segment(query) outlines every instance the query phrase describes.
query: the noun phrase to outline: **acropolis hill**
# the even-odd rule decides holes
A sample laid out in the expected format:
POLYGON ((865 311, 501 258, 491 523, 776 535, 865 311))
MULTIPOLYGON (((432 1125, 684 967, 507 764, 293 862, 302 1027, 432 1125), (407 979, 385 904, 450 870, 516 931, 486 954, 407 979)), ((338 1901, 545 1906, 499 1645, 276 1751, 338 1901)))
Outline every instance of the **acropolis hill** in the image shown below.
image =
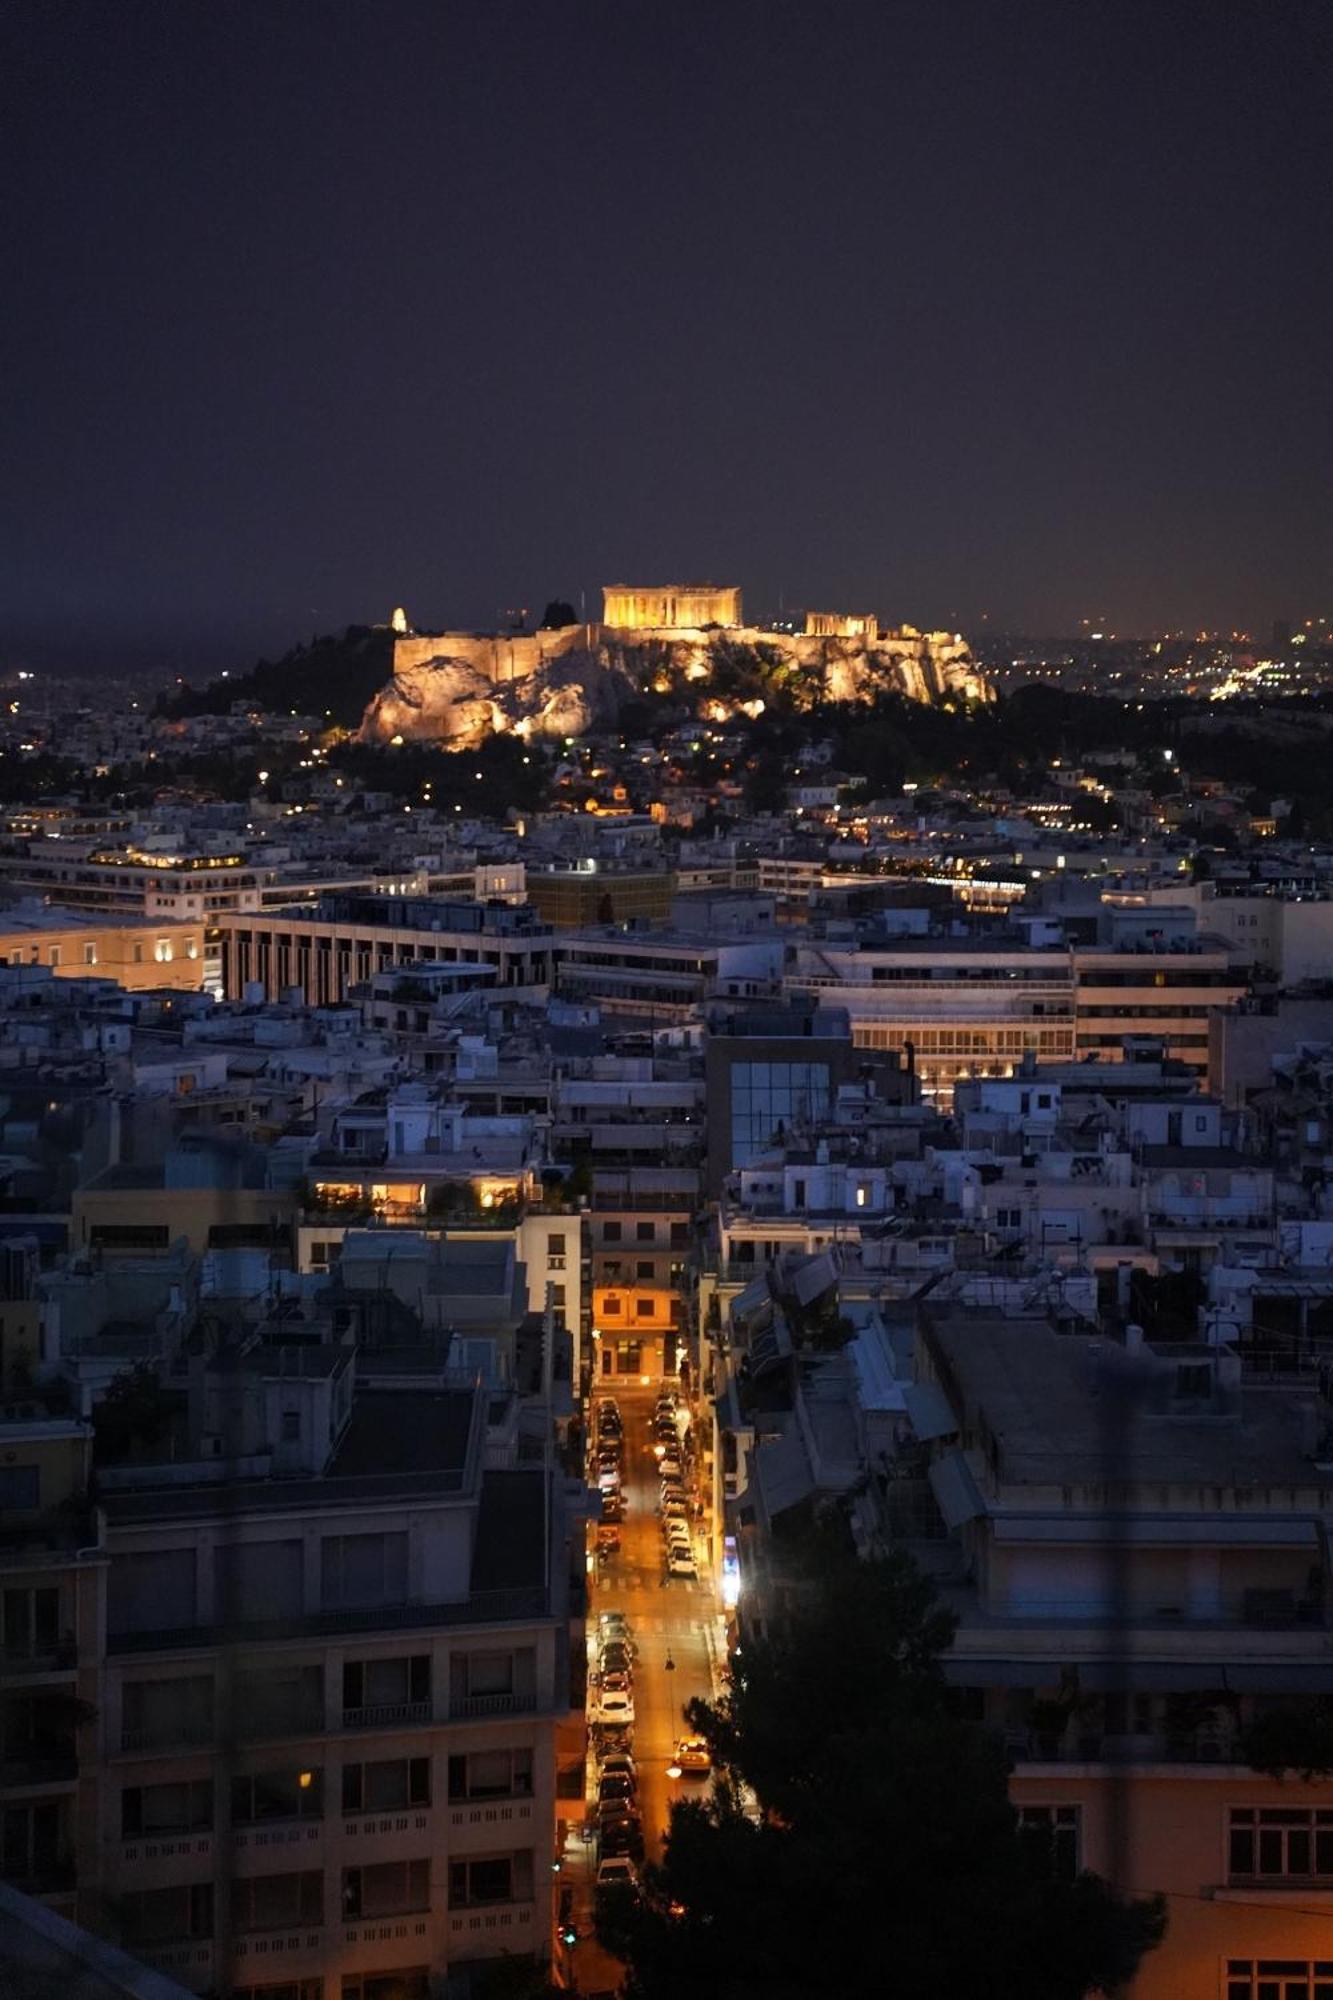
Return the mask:
POLYGON ((412 631, 397 613, 392 677, 368 705, 359 733, 363 741, 477 741, 492 731, 568 735, 615 725, 623 703, 644 692, 695 698, 711 720, 762 712, 764 688, 801 708, 819 701, 867 701, 890 691, 924 702, 950 696, 987 700, 992 692, 960 635, 881 628, 875 616, 808 612, 803 633, 780 632, 744 624, 739 588, 704 585, 618 586, 605 587, 603 621, 511 634, 412 631))

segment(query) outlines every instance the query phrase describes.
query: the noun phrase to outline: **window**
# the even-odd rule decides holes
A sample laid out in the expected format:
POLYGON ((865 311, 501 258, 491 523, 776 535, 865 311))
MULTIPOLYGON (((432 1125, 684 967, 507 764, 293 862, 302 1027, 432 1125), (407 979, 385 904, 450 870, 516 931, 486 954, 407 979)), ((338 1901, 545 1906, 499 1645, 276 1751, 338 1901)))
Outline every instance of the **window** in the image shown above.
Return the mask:
POLYGON ((477 1752, 449 1757, 449 1796, 451 1801, 532 1796, 532 1752, 529 1747, 477 1752))
POLYGON ((277 1820, 319 1820, 323 1818, 323 1772, 321 1768, 293 1768, 259 1772, 233 1778, 231 1789, 231 1820, 237 1826, 255 1825, 277 1820))
POLYGON ((61 963, 61 947, 58 945, 52 945, 49 949, 49 961, 52 968, 58 968, 61 963))
POLYGON ((347 1868, 343 1872, 342 1907, 345 1920, 386 1917, 427 1909, 430 1905, 430 1864, 428 1858, 347 1868))
POLYGON ((429 1806, 431 1801, 430 1761, 427 1757, 343 1765, 342 1773, 342 1810, 346 1813, 371 1812, 389 1812, 417 1806, 429 1806))
POLYGON ((119 1900, 126 1943, 131 1947, 189 1938, 209 1938, 213 1931, 213 1890, 211 1881, 123 1893, 119 1900))
POLYGON ((213 1731, 213 1683, 210 1675, 126 1683, 123 1693, 123 1748, 129 1750, 209 1741, 213 1731))
POLYGON ((1079 1873, 1080 1809, 1073 1805, 1025 1805, 1017 1808, 1019 1834, 1030 1847, 1042 1870, 1058 1881, 1073 1882, 1079 1873))
POLYGON ((87 966, 95 966, 97 962, 97 949, 95 944, 85 944, 83 948, 83 963, 87 966))
POLYGON ((1232 1879, 1289 1879, 1302 1881, 1333 1876, 1333 1809, 1259 1807, 1232 1809, 1229 1814, 1229 1872, 1232 1879))
POLYGON ((50 1656, 57 1651, 59 1640, 59 1590, 55 1587, 5 1589, 0 1598, 0 1651, 9 1662, 16 1662, 50 1656))
POLYGON ((431 1698, 430 1656, 416 1656, 345 1663, 343 1671, 344 1720, 381 1721, 424 1719, 407 1714, 403 1710, 429 1710, 431 1698))
POLYGON ((550 1289, 551 1303, 554 1310, 563 1310, 567 1302, 566 1288, 564 1284, 553 1284, 550 1289))
POLYGON ((1333 1960, 1262 1959, 1258 1960, 1227 1960, 1226 2000, 1333 2000, 1333 1960))
POLYGON ((525 1850, 518 1853, 450 1862, 449 1893, 450 1905, 455 1908, 524 1900, 532 1895, 532 1850, 525 1850))
POLYGON ((653 1261, 641 1259, 636 1262, 636 1276, 638 1280, 652 1282, 656 1274, 656 1268, 653 1261))
POLYGON ((301 1413, 297 1408, 282 1411, 280 1425, 280 1440, 285 1443, 299 1442, 302 1434, 302 1422, 301 1413))
POLYGON ((654 1300, 650 1298, 636 1298, 635 1305, 636 1318, 652 1318, 654 1310, 654 1300))
POLYGON ((289 1617, 302 1608, 304 1593, 304 1551, 300 1540, 222 1544, 214 1554, 214 1622, 225 1625, 289 1617))
POLYGON ((153 1550, 113 1557, 110 1567, 107 1603, 107 1627, 110 1634, 192 1628, 196 1623, 196 1559, 194 1547, 179 1549, 153 1550))
POLYGON ((211 1829, 213 1822, 213 1788, 210 1781, 201 1780, 163 1783, 123 1789, 121 1796, 121 1833, 126 1839, 211 1829))
POLYGON ((622 1317, 622 1302, 618 1296, 608 1294, 605 1298, 603 1304, 603 1311, 607 1317, 622 1317))
POLYGON ((237 1732, 244 1737, 287 1736, 294 1732, 318 1730, 324 1727, 324 1688, 322 1667, 314 1663, 238 1671, 234 1677, 233 1710, 237 1732))
POLYGON ((231 1890, 233 1925, 239 1933, 285 1929, 305 1925, 317 1925, 323 1922, 323 1873, 319 1870, 234 1878, 231 1890))
POLYGON ((68 1860, 61 1804, 53 1800, 6 1807, 0 1817, 0 1871, 9 1882, 37 1890, 58 1886, 57 1877, 64 1873, 68 1860))
POLYGON ((0 1466, 0 1515, 9 1510, 36 1510, 40 1504, 40 1478, 38 1466, 0 1466))
POLYGON ((656 1226, 652 1221, 641 1221, 636 1224, 636 1240, 640 1243, 646 1243, 651 1244, 655 1242, 656 1226))
POLYGON ((362 1607, 405 1603, 407 1595, 407 1536, 405 1532, 327 1537, 322 1540, 322 1602, 325 1609, 362 1607))
POLYGON ((620 1243, 622 1239, 622 1223, 617 1220, 608 1220, 603 1223, 602 1239, 604 1243, 620 1243))
POLYGON ((502 1693, 512 1693, 514 1683, 514 1660, 511 1652, 475 1652, 464 1657, 467 1695, 502 1693))
POLYGON ((566 1251, 565 1238, 563 1233, 547 1233, 547 1252, 548 1262, 553 1265, 558 1265, 563 1268, 566 1251))

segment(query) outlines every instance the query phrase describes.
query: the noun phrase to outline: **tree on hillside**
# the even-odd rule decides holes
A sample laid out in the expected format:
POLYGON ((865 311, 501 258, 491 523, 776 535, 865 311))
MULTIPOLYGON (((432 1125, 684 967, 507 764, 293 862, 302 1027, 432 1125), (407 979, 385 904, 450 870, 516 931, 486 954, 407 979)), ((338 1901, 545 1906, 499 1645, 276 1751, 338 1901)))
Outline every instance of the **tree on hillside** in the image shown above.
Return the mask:
POLYGON ((541 629, 557 629, 567 626, 571 626, 579 622, 575 609, 568 601, 557 599, 548 602, 541 620, 541 629))
POLYGON ((1006 1757, 996 1737, 955 1715, 940 1664, 954 1624, 916 1567, 901 1554, 863 1564, 824 1527, 806 1549, 787 1621, 743 1645, 729 1695, 719 1703, 692 1702, 686 1714, 729 1773, 713 1797, 674 1807, 663 1865, 648 1872, 642 1899, 605 1899, 600 1915, 602 1940, 629 1963, 629 2000, 810 2000, 886 1993, 907 2000, 1076 2000, 1123 1983, 1165 1932, 1161 1900, 1129 1902, 1092 1874, 1062 1879, 1049 1847, 1021 1833, 1008 1799, 1006 1757))

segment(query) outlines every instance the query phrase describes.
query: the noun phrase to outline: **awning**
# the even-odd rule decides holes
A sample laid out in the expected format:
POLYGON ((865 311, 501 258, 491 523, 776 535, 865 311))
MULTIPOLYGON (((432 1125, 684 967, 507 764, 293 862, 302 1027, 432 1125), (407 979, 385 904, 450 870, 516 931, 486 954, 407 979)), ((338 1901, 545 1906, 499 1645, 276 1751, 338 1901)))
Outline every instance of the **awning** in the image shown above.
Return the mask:
POLYGON ((959 1424, 941 1388, 935 1383, 909 1383, 903 1385, 903 1400, 916 1437, 923 1442, 954 1434, 959 1430, 959 1424))
POLYGON ((935 1461, 929 1466, 929 1481, 946 1524, 951 1529, 956 1529, 968 1521, 983 1516, 987 1509, 961 1453, 954 1451, 935 1461))
POLYGON ((810 1497, 817 1490, 800 1433, 794 1433, 760 1446, 753 1456, 752 1463, 754 1480, 759 1489, 767 1516, 771 1520, 810 1497))
POLYGON ((753 1278, 745 1286, 730 1302, 730 1310, 733 1317, 742 1316, 757 1309, 769 1299, 769 1292, 766 1266, 753 1278))

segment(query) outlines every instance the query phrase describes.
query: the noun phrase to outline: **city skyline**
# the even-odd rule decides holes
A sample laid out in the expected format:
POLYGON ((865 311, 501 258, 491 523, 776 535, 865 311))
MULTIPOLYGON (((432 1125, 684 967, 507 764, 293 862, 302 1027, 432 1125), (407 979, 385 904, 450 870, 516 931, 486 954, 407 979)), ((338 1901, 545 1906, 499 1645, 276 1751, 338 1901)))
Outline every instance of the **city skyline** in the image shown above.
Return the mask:
POLYGON ((567 597, 615 575, 736 575, 758 611, 799 600, 966 631, 1076 632, 1091 613, 1117 631, 1251 629, 1320 608, 1328 567, 1327 191, 1319 150, 1328 110, 1327 17, 1301 4, 1274 14, 1028 5, 1017 22, 980 6, 839 9, 830 20, 784 5, 682 10, 662 24, 600 7, 459 14, 402 0, 385 10, 298 4, 184 15, 151 3, 107 11, 18 7, 4 31, 16 105, 8 143, 19 303, 3 334, 12 399, 0 587, 7 655, 153 656, 218 668, 390 609, 483 630, 527 588, 567 597))

